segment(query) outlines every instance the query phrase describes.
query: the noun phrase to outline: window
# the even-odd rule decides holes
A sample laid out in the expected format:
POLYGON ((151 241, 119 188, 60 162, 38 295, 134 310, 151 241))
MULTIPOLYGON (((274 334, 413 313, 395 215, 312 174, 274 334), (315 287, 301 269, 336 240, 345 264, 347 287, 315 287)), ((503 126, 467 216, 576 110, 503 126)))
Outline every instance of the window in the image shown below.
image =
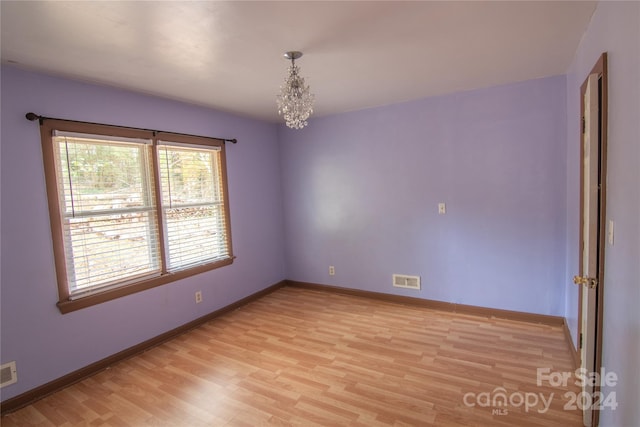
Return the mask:
POLYGON ((224 142, 218 139, 48 119, 41 126, 43 149, 59 295, 58 306, 63 313, 72 311, 233 263, 227 194, 224 142))

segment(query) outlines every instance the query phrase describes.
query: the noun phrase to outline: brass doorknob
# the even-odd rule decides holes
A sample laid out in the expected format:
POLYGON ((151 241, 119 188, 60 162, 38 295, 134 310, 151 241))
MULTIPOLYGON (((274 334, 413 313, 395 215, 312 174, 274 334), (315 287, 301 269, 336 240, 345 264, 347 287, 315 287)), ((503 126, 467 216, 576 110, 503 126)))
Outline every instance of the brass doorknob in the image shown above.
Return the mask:
POLYGON ((574 284, 587 286, 592 289, 596 287, 598 284, 598 279, 584 276, 574 276, 573 279, 574 284))

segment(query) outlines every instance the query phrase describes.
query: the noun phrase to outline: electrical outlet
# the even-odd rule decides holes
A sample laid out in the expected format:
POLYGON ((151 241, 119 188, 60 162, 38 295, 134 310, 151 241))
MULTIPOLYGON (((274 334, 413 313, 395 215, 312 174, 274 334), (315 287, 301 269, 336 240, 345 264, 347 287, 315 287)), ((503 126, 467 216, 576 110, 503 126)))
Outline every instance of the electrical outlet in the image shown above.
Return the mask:
POLYGON ((438 213, 441 215, 446 214, 446 207, 445 203, 439 203, 438 206, 438 213))
POLYGON ((203 299, 202 296, 202 292, 200 291, 196 291, 195 294, 195 302, 197 303, 201 303, 203 299))
POLYGON ((335 267, 333 266, 329 266, 329 274, 330 276, 334 276, 335 274, 335 267))

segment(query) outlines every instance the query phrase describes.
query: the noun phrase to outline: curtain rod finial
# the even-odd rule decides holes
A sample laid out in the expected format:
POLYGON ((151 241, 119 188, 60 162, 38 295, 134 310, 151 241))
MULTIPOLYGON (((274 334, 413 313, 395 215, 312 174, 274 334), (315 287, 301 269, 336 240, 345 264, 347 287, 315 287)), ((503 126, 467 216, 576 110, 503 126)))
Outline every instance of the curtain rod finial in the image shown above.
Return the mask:
POLYGON ((30 112, 25 115, 25 116, 27 120, 34 121, 40 119, 40 116, 32 112, 30 112))

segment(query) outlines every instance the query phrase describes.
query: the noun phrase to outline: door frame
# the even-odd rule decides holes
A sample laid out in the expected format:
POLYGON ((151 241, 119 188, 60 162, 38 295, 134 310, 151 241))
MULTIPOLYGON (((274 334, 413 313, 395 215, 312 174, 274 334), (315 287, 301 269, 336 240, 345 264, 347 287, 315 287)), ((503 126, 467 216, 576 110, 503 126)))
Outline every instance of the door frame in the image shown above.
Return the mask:
MULTIPOLYGON (((582 252, 584 224, 583 220, 584 198, 584 168, 582 164, 584 156, 584 125, 585 121, 584 112, 584 97, 589 75, 598 74, 599 102, 599 177, 598 265, 598 284, 596 288, 595 356, 594 371, 600 373, 602 364, 603 324, 604 278, 606 235, 606 187, 607 165, 608 103, 607 53, 603 52, 600 57, 585 79, 580 89, 580 192, 579 239, 578 243, 579 253, 579 275, 583 275, 584 270, 582 252)), ((582 337, 582 289, 580 288, 578 295, 578 358, 582 367, 581 355, 582 337)), ((592 412, 592 426, 597 426, 599 421, 599 411, 595 408, 592 412)), ((595 384, 593 394, 600 393, 600 384, 595 384)))

